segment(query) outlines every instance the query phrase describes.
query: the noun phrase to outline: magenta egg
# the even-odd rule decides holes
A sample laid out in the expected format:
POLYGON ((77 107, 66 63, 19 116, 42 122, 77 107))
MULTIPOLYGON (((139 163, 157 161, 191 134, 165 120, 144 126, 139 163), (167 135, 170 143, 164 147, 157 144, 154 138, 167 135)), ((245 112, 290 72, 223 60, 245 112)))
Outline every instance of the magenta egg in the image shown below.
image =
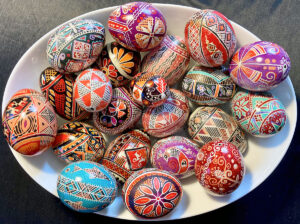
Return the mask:
POLYGON ((231 77, 236 84, 248 90, 253 91, 267 91, 279 85, 282 81, 286 79, 289 73, 291 64, 289 56, 283 48, 277 44, 265 41, 259 41, 254 43, 246 45, 240 48, 234 55, 230 63, 229 71, 231 77))
POLYGON ((157 9, 151 4, 146 2, 132 2, 120 6, 115 9, 109 17, 108 22, 108 28, 110 33, 115 40, 119 43, 126 48, 136 51, 147 51, 152 49, 159 45, 165 36, 167 27, 166 22, 161 12, 157 9))

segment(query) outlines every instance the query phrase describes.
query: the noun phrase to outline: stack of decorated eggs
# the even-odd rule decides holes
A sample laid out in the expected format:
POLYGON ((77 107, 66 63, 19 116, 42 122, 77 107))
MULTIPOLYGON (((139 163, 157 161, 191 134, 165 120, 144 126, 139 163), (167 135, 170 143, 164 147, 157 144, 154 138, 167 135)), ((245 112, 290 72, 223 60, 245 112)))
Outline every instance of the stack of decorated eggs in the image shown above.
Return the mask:
POLYGON ((183 189, 179 180, 195 175, 205 190, 213 195, 227 195, 239 187, 245 173, 244 155, 247 149, 247 141, 245 132, 258 137, 266 137, 278 133, 283 127, 287 118, 283 105, 277 98, 266 92, 280 84, 288 75, 290 68, 290 59, 286 52, 276 44, 264 41, 260 41, 243 46, 236 51, 237 41, 234 29, 228 19, 219 12, 211 10, 200 10, 187 21, 184 38, 167 34, 166 20, 160 11, 151 4, 143 2, 132 2, 116 8, 108 18, 108 30, 115 41, 105 45, 105 27, 95 20, 79 19, 65 24, 58 28, 50 38, 47 45, 47 55, 50 66, 40 73, 40 92, 30 89, 24 89, 17 92, 10 100, 3 115, 4 134, 12 148, 23 155, 37 155, 51 147, 55 155, 68 164, 58 176, 57 191, 60 198, 66 206, 80 212, 92 212, 101 210, 112 203, 117 193, 117 188, 122 186, 122 195, 125 205, 132 214, 144 218, 156 218, 166 215, 176 207, 182 197, 183 189), (231 101, 232 116, 217 106, 231 101), (56 115, 67 121, 58 127, 56 115), (189 70, 190 56, 196 63, 189 70), (148 52, 142 59, 140 52, 148 52), (153 168, 146 168, 150 162, 153 168))

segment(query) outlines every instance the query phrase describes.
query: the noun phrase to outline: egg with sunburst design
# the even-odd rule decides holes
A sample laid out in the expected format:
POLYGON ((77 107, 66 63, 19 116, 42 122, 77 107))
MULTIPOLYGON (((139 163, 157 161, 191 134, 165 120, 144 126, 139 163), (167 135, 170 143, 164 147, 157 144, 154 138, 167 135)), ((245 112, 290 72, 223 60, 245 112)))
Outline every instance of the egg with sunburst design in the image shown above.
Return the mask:
POLYGON ((138 52, 127 49, 121 45, 116 42, 111 42, 105 46, 96 62, 97 65, 100 70, 109 77, 114 87, 118 87, 123 86, 129 83, 137 73, 138 73, 141 59, 140 53, 138 52))
POLYGON ((133 173, 125 183, 122 189, 122 194, 123 200, 126 206, 131 213, 136 216, 142 218, 149 219, 153 219, 161 217, 166 215, 173 211, 180 201, 182 197, 183 191, 181 184, 178 179, 166 171, 153 168, 147 168, 133 173))
POLYGON ((125 4, 118 7, 110 14, 108 21, 108 29, 113 38, 119 43, 123 46, 129 49, 136 51, 148 51, 154 48, 159 45, 165 36, 167 27, 166 22, 161 12, 151 4, 146 2, 132 2, 125 4))

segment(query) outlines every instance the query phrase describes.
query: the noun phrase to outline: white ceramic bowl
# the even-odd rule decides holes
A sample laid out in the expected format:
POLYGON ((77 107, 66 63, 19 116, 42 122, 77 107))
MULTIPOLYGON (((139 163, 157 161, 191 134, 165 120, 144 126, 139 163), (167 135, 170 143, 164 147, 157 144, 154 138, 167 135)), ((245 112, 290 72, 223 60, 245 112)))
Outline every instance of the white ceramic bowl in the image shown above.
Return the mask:
MULTIPOLYGON (((291 81, 288 77, 287 79, 271 92, 280 99, 286 108, 288 116, 288 120, 285 126, 281 132, 275 136, 266 139, 250 137, 248 139, 249 146, 247 154, 245 158, 246 174, 239 188, 230 195, 220 198, 214 198, 206 193, 194 177, 182 181, 183 185, 184 193, 182 200, 172 213, 158 220, 166 220, 183 218, 198 215, 224 206, 231 203, 247 194, 264 181, 272 172, 277 166, 285 154, 290 144, 295 130, 297 114, 296 97, 291 81)), ((9 78, 4 94, 2 104, 2 113, 10 97, 18 90, 24 88, 32 88, 40 91, 39 84, 39 77, 42 70, 49 66, 46 57, 46 48, 47 42, 54 29, 38 40, 23 56, 18 62, 9 78)), ((12 152, 19 163, 23 168, 36 182, 53 195, 57 196, 56 187, 56 183, 58 174, 66 164, 57 159, 51 149, 37 157, 24 157, 12 150, 12 152)), ((168 27, 168 34, 177 35, 184 37, 184 28, 187 21, 191 15, 197 11, 197 9, 178 5, 158 4, 153 4, 162 11, 166 19, 168 27)), ((124 219, 137 219, 125 208, 120 195, 111 205, 98 214, 124 219)), ((244 28, 233 22, 232 23, 237 36, 238 47, 258 40, 260 39, 244 28)), ((116 7, 111 7, 91 12, 83 15, 77 18, 85 18, 94 19, 106 25, 109 15, 116 7)), ((107 43, 113 41, 107 29, 107 43)))

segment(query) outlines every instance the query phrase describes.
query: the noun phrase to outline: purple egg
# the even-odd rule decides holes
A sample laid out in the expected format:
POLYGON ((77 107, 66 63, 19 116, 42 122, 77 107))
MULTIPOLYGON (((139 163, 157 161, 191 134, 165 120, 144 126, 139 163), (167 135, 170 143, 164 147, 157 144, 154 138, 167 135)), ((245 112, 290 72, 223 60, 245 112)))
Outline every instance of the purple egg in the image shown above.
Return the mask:
POLYGON ((126 48, 136 51, 148 51, 154 48, 159 45, 162 41, 166 33, 166 22, 161 12, 149 3, 145 2, 132 2, 120 6, 115 9, 111 14, 108 21, 108 28, 110 33, 115 40, 120 44, 126 48))
POLYGON ((152 148, 151 153, 151 162, 153 167, 160 169, 165 170, 173 174, 178 178, 185 178, 190 176, 194 173, 194 169, 195 159, 199 150, 198 145, 191 140, 181 136, 173 136, 166 138, 162 139, 156 142, 152 148))
POLYGON ((254 43, 246 45, 240 48, 234 55, 230 63, 229 71, 231 77, 236 84, 248 90, 253 91, 267 91, 279 85, 282 81, 286 79, 289 73, 291 64, 289 56, 283 48, 277 44, 265 41, 259 41, 254 43))

